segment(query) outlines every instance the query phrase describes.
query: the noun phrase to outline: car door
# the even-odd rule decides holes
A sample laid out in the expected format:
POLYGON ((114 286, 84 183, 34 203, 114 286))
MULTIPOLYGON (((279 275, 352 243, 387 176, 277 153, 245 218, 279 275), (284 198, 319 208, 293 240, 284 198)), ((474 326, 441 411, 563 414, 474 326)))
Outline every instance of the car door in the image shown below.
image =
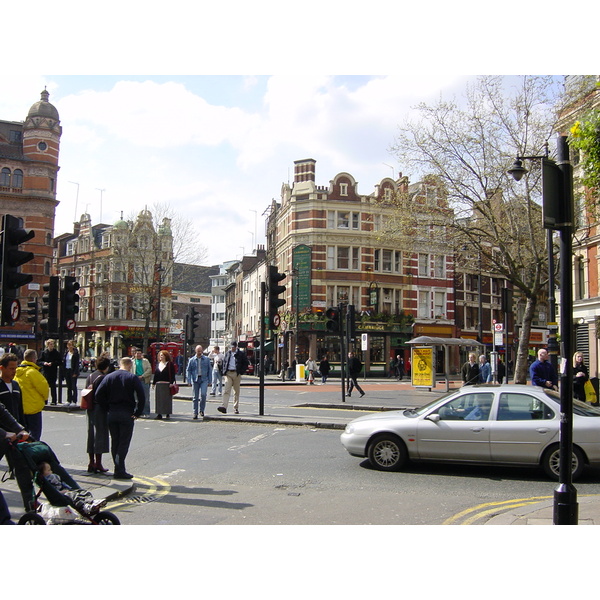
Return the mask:
POLYGON ((551 406, 535 395, 524 392, 501 392, 500 394, 496 419, 490 423, 491 427, 490 444, 492 461, 507 463, 521 463, 536 464, 539 460, 540 454, 548 444, 558 438, 559 426, 559 418, 551 406))
POLYGON ((420 459, 435 460, 458 460, 490 462, 490 442, 489 418, 494 396, 493 392, 466 392, 449 401, 429 414, 419 418, 417 429, 417 451, 420 459))

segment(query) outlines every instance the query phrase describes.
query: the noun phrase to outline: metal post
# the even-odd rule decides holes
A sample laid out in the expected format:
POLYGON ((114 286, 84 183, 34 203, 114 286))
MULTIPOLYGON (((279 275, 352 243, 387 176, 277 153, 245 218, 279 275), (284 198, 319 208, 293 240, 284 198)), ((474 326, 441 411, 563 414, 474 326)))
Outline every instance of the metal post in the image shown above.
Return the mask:
MULTIPOLYGON (((265 338, 266 331, 265 322, 265 309, 266 287, 266 282, 262 281, 261 284, 260 311, 260 338, 259 359, 258 363, 259 369, 259 415, 264 416, 264 371, 262 358, 264 345, 266 341, 265 338)), ((272 341, 275 347, 275 340, 272 341)))
POLYGON ((573 392, 572 387, 573 375, 571 357, 573 353, 573 300, 572 277, 573 189, 572 167, 569 161, 569 150, 566 136, 559 136, 557 140, 557 164, 562 176, 562 191, 563 221, 560 228, 560 289, 561 293, 560 316, 562 354, 563 358, 560 381, 560 403, 561 407, 560 434, 559 483, 554 493, 554 502, 553 523, 557 525, 578 525, 578 514, 577 493, 572 481, 573 423, 573 392))
POLYGON ((160 328, 161 306, 161 294, 162 276, 163 268, 160 262, 157 271, 159 276, 158 279, 158 291, 157 314, 157 318, 156 339, 157 343, 160 342, 160 328))

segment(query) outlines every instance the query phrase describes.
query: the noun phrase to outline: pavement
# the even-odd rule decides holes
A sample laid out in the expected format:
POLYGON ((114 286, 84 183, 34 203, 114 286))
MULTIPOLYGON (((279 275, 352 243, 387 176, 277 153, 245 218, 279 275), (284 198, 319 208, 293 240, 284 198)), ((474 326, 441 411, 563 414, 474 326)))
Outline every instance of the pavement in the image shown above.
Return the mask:
MULTIPOLYGON (((233 414, 232 403, 227 414, 217 413, 216 406, 222 404, 219 396, 208 398, 206 414, 203 421, 225 421, 312 427, 343 430, 348 422, 366 413, 380 411, 399 410, 421 406, 447 391, 462 386, 460 381, 438 381, 432 389, 413 388, 409 380, 378 379, 358 380, 366 395, 362 398, 355 392, 353 398, 342 397, 339 379, 331 379, 324 385, 317 384, 311 386, 293 381, 281 382, 277 376, 265 376, 265 388, 294 391, 294 399, 309 397, 307 401, 290 404, 289 397, 273 401, 271 395, 261 411, 255 404, 245 403, 243 393, 240 408, 240 414, 233 414), (339 391, 339 400, 331 400, 332 392, 339 391), (397 394, 376 394, 377 391, 397 391, 397 394), (297 392, 308 392, 301 396, 297 392), (371 397, 369 392, 374 393, 375 398, 371 397)), ((494 509, 480 512, 486 517, 478 520, 476 524, 495 525, 553 525, 554 498, 548 497, 537 499, 523 499, 501 503, 494 509)), ((88 474, 85 470, 74 471, 68 470, 80 486, 91 491, 95 498, 106 498, 109 502, 135 492, 135 482, 113 480, 109 475, 88 474)), ((600 495, 577 496, 578 517, 580 525, 600 525, 600 495)), ((173 399, 183 403, 192 401, 192 386, 180 383, 180 391, 173 399)), ((192 420, 191 410, 186 408, 182 415, 176 411, 171 420, 192 420)), ((70 411, 82 409, 64 404, 55 406, 47 406, 45 410, 70 411)), ((242 387, 258 387, 258 378, 248 377, 242 383, 242 387)), ((17 488, 13 479, 1 484, 3 489, 17 488)))

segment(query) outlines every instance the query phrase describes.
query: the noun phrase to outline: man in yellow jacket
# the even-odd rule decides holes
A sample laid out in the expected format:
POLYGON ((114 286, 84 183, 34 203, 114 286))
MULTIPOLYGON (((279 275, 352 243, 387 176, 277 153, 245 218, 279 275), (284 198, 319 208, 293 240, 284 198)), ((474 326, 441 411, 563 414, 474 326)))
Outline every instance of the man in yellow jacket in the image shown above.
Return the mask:
POLYGON ((25 426, 35 440, 40 440, 42 431, 42 414, 49 392, 49 385, 47 379, 43 376, 37 363, 37 352, 32 349, 27 349, 24 354, 22 363, 17 368, 15 378, 21 389, 22 402, 25 426))

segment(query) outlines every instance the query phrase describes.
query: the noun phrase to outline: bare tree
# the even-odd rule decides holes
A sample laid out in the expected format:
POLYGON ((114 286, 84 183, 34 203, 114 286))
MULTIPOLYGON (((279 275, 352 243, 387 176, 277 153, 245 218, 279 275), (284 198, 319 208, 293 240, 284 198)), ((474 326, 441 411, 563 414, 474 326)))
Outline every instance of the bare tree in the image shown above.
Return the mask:
POLYGON ((515 369, 515 383, 526 383, 528 347, 532 322, 539 299, 546 291, 548 256, 540 206, 540 166, 534 162, 527 177, 518 184, 506 173, 516 156, 542 155, 555 126, 557 86, 550 77, 519 77, 510 89, 505 78, 484 76, 467 89, 462 103, 440 100, 432 106, 422 104, 416 107, 419 117, 402 125, 391 149, 403 169, 414 174, 434 174, 443 183, 454 218, 449 225, 449 240, 458 255, 466 246, 481 257, 483 265, 511 282, 525 302, 515 369))

